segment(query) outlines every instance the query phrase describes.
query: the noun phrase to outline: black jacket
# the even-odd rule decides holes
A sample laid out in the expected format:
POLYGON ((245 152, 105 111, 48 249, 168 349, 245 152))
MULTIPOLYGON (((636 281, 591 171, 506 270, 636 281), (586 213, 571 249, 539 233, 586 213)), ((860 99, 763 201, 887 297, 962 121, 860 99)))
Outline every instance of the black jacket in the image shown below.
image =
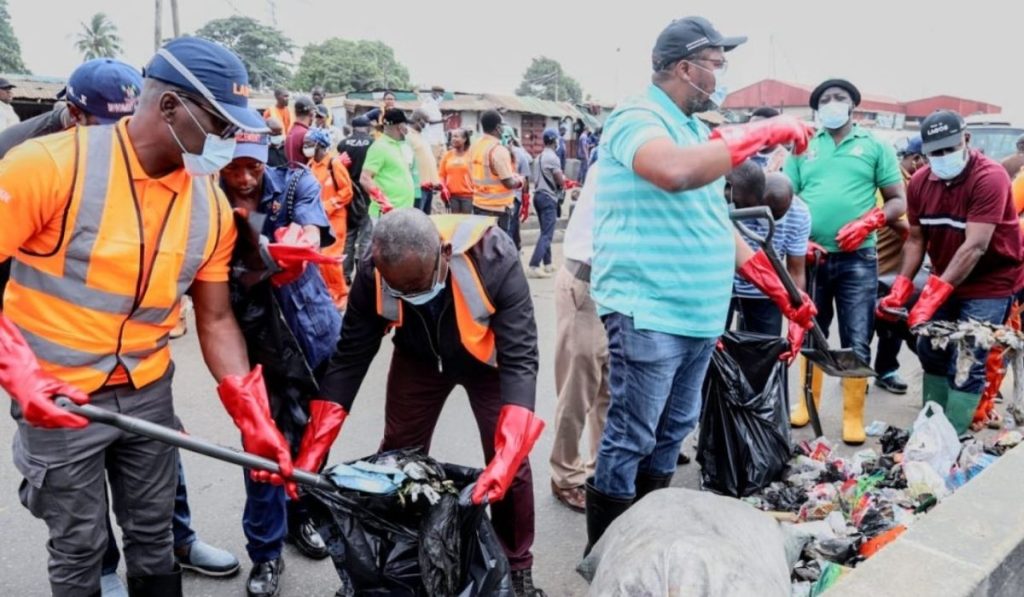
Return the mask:
MULTIPOLYGON (((490 328, 494 332, 498 367, 497 372, 468 353, 462 345, 458 331, 450 282, 434 301, 418 307, 403 301, 403 325, 394 332, 395 350, 409 357, 430 363, 456 382, 482 375, 499 375, 503 403, 520 405, 532 410, 534 406, 538 363, 537 334, 531 295, 516 249, 508 235, 493 227, 467 254, 476 266, 495 312, 490 319, 490 328)), ((338 403, 349 410, 386 331, 388 321, 376 313, 375 267, 371 258, 361 260, 350 293, 341 331, 341 340, 321 382, 321 390, 327 399, 338 403)), ((374 380, 383 385, 385 379, 374 380)))

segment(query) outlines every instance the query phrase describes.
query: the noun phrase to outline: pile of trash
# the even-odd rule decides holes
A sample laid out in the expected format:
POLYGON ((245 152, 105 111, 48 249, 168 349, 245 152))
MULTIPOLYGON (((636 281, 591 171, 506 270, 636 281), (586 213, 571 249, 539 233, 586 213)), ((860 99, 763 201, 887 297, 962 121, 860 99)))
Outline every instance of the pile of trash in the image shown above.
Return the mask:
POLYGON ((801 552, 791 576, 793 597, 815 596, 833 585, 847 571, 897 538, 920 516, 989 466, 1001 455, 1024 440, 1024 436, 1016 430, 1006 430, 988 446, 976 438, 966 438, 961 442, 939 405, 929 402, 921 411, 912 428, 906 430, 888 426, 880 436, 881 454, 867 448, 848 458, 840 457, 825 437, 797 445, 781 480, 742 500, 791 524, 788 530, 798 545, 788 547, 801 552))

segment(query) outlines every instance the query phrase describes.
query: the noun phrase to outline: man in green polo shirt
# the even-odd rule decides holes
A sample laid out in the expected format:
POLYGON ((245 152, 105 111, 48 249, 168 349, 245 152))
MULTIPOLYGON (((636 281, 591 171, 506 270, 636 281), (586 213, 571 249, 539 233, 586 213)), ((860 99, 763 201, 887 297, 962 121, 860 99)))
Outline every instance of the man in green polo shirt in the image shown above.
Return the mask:
POLYGON ((373 202, 369 207, 369 216, 375 220, 383 213, 396 209, 413 206, 415 195, 415 185, 412 174, 413 162, 412 150, 405 141, 407 130, 407 118, 402 110, 393 108, 386 111, 383 117, 383 134, 372 144, 367 152, 359 182, 373 202))
MULTIPOLYGON (((838 315, 841 346, 852 349, 865 363, 870 361, 870 342, 877 289, 877 263, 875 230, 888 226, 906 237, 906 222, 899 220, 905 212, 905 190, 897 158, 893 149, 853 122, 851 116, 862 98, 859 91, 849 80, 833 79, 821 83, 810 95, 810 107, 816 111, 821 128, 812 139, 806 154, 788 158, 783 172, 792 180, 795 193, 801 197, 810 211, 812 223, 811 239, 828 252, 823 264, 818 267, 814 292, 820 325, 827 334, 834 312, 838 315), (881 208, 876 206, 876 192, 880 192, 884 202, 881 208)), ((867 387, 866 378, 843 378, 843 442, 856 445, 864 442, 863 411, 867 387)), ((791 423, 798 427, 808 424, 808 412, 801 401, 792 413, 791 423)), ((822 371, 815 369, 813 373, 812 394, 816 404, 820 402, 822 371)))

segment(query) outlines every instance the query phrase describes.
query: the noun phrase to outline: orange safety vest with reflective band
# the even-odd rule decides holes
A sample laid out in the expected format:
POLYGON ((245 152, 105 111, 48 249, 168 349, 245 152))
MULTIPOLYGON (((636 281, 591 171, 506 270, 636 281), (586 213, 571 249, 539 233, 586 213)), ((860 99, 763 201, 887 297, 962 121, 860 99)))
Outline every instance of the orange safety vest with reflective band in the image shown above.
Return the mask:
MULTIPOLYGON (((449 264, 457 325, 463 347, 477 360, 493 367, 497 366, 494 334, 488 325, 495 310, 488 296, 476 267, 468 256, 468 251, 480 241, 488 230, 496 224, 496 218, 481 216, 455 215, 440 215, 431 217, 444 241, 452 244, 452 253, 449 264)), ((375 270, 377 309, 379 315, 391 322, 391 327, 401 327, 403 319, 403 302, 386 291, 379 270, 375 270)))
POLYGON ((177 322, 180 297, 187 291, 204 262, 209 235, 219 234, 220 208, 210 177, 194 177, 189 188, 172 198, 148 267, 142 268, 145 252, 141 208, 134 198, 124 139, 110 126, 77 127, 75 142, 76 165, 71 196, 65 211, 61 238, 53 252, 43 254, 21 250, 14 260, 3 311, 20 329, 44 370, 88 393, 100 389, 120 364, 138 389, 160 378, 170 365, 168 334, 177 322))
POLYGON ((501 144, 499 140, 489 135, 484 135, 482 139, 474 143, 470 149, 470 174, 474 189, 473 204, 482 209, 497 211, 503 211, 514 203, 515 191, 505 187, 495 173, 491 163, 492 152, 501 144))

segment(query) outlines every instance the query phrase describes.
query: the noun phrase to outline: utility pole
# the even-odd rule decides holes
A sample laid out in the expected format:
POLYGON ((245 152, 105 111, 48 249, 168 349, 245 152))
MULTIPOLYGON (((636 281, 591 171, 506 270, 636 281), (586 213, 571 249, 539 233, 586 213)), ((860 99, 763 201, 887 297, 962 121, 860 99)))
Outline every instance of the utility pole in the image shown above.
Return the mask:
POLYGON ((155 19, 154 42, 154 51, 159 50, 162 40, 162 6, 163 4, 162 0, 155 0, 155 19))
POLYGON ((171 8, 172 20, 173 34, 175 38, 180 37, 181 33, 180 30, 179 9, 179 5, 178 0, 170 0, 171 8))

